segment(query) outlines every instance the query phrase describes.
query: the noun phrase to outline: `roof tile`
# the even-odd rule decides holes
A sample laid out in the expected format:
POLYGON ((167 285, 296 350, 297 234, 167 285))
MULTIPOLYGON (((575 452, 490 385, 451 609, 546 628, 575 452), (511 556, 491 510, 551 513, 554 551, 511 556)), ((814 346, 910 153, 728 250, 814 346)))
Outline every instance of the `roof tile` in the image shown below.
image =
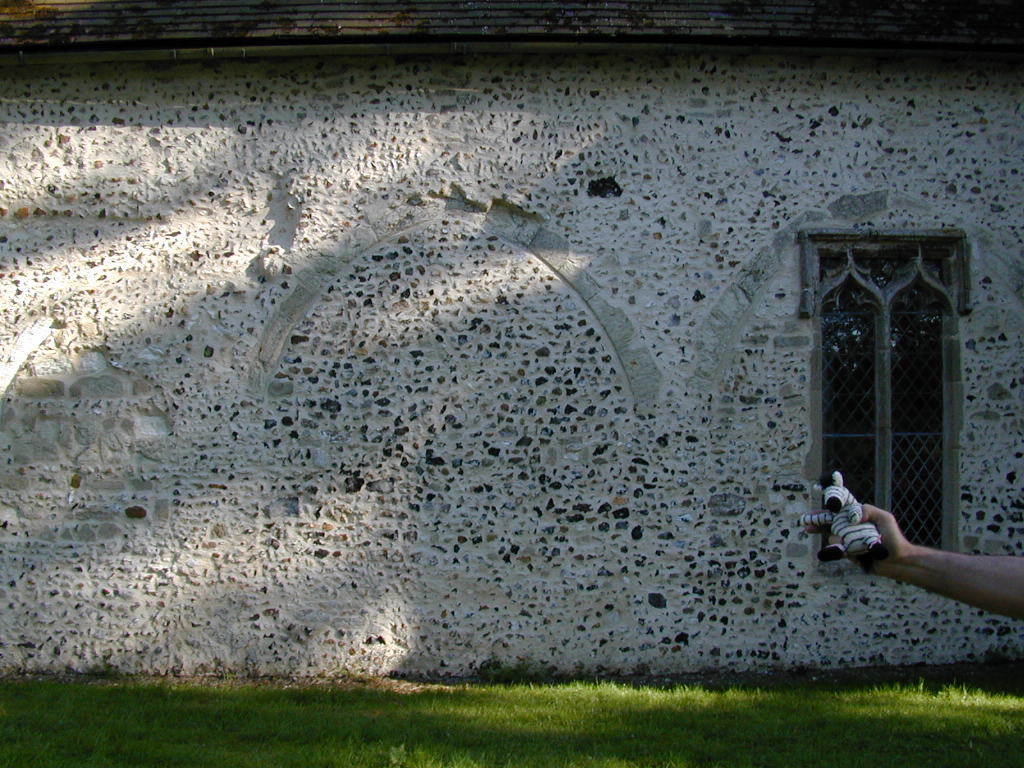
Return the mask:
POLYGON ((955 0, 769 0, 589 2, 451 2, 435 0, 412 2, 341 2, 330 0, 77 0, 0 0, 0 48, 26 51, 67 47, 162 47, 187 44, 252 45, 299 43, 474 41, 588 40, 741 43, 813 43, 819 45, 868 45, 1020 49, 1024 39, 1024 2, 1005 0, 971 3, 955 0))

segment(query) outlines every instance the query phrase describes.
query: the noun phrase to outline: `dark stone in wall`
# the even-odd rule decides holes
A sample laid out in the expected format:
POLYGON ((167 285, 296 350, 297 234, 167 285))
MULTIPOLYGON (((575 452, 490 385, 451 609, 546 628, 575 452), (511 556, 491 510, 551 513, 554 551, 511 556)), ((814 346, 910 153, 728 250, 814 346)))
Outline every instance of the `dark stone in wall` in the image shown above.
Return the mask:
POLYGON ((607 198, 621 196, 623 190, 613 177, 606 177, 590 181, 587 188, 587 192, 589 196, 607 198))

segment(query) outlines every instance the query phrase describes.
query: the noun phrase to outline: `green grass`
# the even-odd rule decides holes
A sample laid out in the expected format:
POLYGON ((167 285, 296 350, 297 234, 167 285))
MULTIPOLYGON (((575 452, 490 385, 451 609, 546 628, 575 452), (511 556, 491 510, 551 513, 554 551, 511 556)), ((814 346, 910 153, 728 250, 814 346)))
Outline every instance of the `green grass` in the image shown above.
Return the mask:
POLYGON ((300 686, 113 680, 99 682, 0 680, 0 766, 103 768, 154 766, 285 768, 433 767, 622 768, 626 766, 724 767, 921 766, 932 768, 951 766, 1020 766, 1024 755, 1024 697, 999 686, 972 687, 961 684, 892 683, 840 690, 823 685, 712 688, 689 686, 665 689, 607 683, 489 686, 421 686, 409 691, 386 686, 300 686))

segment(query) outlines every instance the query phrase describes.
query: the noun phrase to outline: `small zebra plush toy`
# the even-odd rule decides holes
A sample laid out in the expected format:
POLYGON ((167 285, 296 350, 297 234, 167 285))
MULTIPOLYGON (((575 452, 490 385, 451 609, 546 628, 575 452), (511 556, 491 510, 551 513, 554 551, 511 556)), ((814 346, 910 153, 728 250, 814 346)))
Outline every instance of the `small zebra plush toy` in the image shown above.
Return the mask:
POLYGON ((874 561, 886 559, 888 552, 875 525, 869 522, 862 522, 863 516, 862 506, 844 484, 842 474, 836 470, 831 476, 831 484, 823 489, 823 503, 825 510, 800 516, 801 525, 829 526, 831 530, 828 544, 817 553, 820 561, 835 561, 847 554, 856 556, 867 569, 874 561))

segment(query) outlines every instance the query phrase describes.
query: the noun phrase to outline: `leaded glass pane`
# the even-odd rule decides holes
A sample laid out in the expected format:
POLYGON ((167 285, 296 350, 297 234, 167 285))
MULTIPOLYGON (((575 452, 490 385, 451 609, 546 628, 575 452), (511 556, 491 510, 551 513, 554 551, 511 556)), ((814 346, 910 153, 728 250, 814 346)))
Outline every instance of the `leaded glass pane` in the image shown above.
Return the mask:
POLYGON ((892 349, 892 395, 891 412, 894 432, 942 434, 943 378, 941 344, 942 322, 941 305, 919 288, 912 287, 902 293, 894 303, 891 318, 890 344, 892 349))
POLYGON ((876 323, 869 294, 854 283, 849 281, 825 298, 828 310, 822 314, 822 352, 824 419, 824 466, 827 471, 842 470, 848 486, 857 488, 857 494, 873 497, 875 485, 876 417, 875 379, 876 375, 876 323))
POLYGON ((876 431, 875 406, 875 372, 876 364, 875 321, 867 292, 848 280, 826 298, 822 321, 824 428, 826 435, 871 435, 876 431))
POLYGON ((825 408, 824 427, 826 434, 873 434, 876 430, 875 407, 875 366, 874 319, 869 313, 837 312, 822 316, 823 358, 823 393, 825 408))
POLYGON ((881 504, 882 500, 878 498, 876 487, 876 465, 875 461, 876 439, 875 435, 861 436, 843 435, 824 435, 823 468, 828 473, 837 470, 842 471, 844 478, 844 484, 852 490, 860 501, 881 504))
POLYGON ((891 393, 891 415, 893 427, 892 473, 893 509, 899 516, 909 538, 916 543, 935 546, 941 545, 943 441, 943 368, 941 344, 943 319, 940 300, 921 288, 911 287, 900 294, 892 307, 890 342, 892 352, 891 393))
POLYGON ((912 542, 926 546, 941 547, 943 477, 942 436, 925 434, 894 434, 892 455, 893 473, 892 509, 897 516, 905 534, 912 542))

